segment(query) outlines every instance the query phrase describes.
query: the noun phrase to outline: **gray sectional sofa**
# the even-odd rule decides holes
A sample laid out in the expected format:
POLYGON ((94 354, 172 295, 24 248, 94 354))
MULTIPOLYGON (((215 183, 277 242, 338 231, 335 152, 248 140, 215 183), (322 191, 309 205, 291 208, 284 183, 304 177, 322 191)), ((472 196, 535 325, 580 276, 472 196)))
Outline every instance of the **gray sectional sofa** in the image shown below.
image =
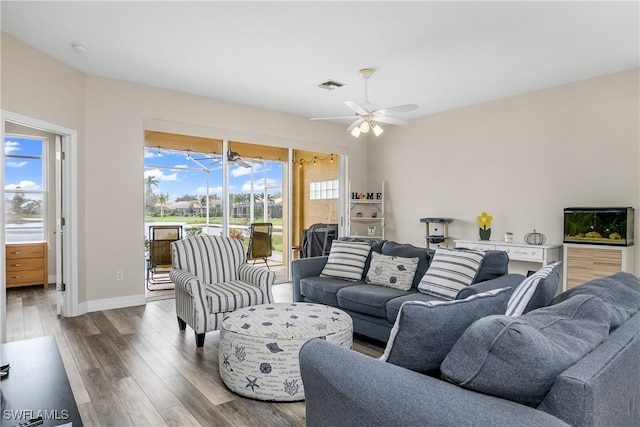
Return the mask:
MULTIPOLYGON (((369 242, 371 250, 384 255, 408 258, 418 258, 418 264, 411 288, 407 291, 366 283, 364 279, 368 273, 370 258, 366 263, 360 281, 350 281, 329 277, 321 277, 321 273, 328 260, 328 256, 299 259, 292 262, 293 291, 293 300, 297 302, 312 302, 340 308, 352 316, 355 333, 372 338, 379 341, 386 342, 402 304, 406 301, 440 301, 439 297, 419 292, 417 287, 422 277, 428 269, 434 253, 432 250, 386 240, 369 242)), ((475 294, 490 290, 509 287, 514 288, 523 280, 524 276, 517 274, 508 274, 508 255, 502 251, 487 251, 472 285, 459 292, 455 299, 463 299, 475 294)), ((354 241, 354 239, 340 239, 337 241, 354 241)))
MULTIPOLYGON (((632 274, 620 272, 608 277, 594 280, 558 295, 548 305, 519 316, 494 315, 480 318, 465 329, 447 354, 436 375, 428 375, 406 367, 406 356, 419 357, 433 343, 430 339, 414 352, 408 351, 395 358, 397 364, 391 363, 388 345, 383 358, 377 359, 316 339, 305 343, 300 352, 301 371, 305 390, 307 426, 448 426, 453 425, 472 426, 640 426, 640 278, 632 274)), ((420 334, 413 334, 411 340, 397 343, 391 340, 391 345, 420 346, 420 334)), ((439 334, 452 334, 451 329, 442 327, 439 334)), ((412 324, 404 323, 395 332, 412 324)), ((401 316, 406 314, 403 306, 401 316)))

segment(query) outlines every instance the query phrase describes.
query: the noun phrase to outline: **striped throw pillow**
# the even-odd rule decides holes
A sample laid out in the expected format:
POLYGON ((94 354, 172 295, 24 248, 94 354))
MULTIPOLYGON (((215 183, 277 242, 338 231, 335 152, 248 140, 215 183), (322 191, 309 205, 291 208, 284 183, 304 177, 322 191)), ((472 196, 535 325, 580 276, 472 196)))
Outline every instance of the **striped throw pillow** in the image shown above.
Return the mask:
POLYGON ((553 290, 550 294, 548 302, 555 294, 560 275, 559 270, 561 266, 561 262, 557 262, 542 268, 522 281, 514 291, 509 301, 506 312, 506 316, 519 316, 523 314, 529 303, 534 297, 538 289, 543 287, 548 280, 555 280, 549 284, 553 290), (557 272, 556 277, 551 276, 555 269, 557 272))
POLYGON ((418 291, 452 301, 460 290, 473 283, 485 255, 484 251, 459 250, 444 248, 438 248, 435 253, 434 257, 426 273, 421 280, 418 286, 418 291))
POLYGON ((365 242, 348 242, 334 241, 331 247, 327 262, 320 275, 322 277, 336 278, 351 281, 357 281, 361 280, 365 264, 371 248, 369 244, 365 242))

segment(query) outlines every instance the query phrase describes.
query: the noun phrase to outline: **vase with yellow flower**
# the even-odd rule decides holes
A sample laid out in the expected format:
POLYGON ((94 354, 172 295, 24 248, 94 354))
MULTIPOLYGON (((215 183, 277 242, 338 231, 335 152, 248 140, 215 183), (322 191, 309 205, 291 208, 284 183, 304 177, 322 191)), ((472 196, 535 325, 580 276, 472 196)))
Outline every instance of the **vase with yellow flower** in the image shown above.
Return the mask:
POLYGON ((476 218, 479 226, 479 232, 480 240, 490 240, 491 232, 491 226, 492 216, 488 215, 486 212, 482 212, 482 214, 476 218))

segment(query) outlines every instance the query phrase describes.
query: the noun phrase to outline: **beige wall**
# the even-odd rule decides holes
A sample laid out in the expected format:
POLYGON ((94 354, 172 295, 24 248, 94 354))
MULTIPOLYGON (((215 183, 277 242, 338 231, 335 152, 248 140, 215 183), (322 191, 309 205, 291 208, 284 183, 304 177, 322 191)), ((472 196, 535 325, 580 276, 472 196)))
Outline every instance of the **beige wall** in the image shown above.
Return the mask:
POLYGON ((494 215, 493 234, 498 239, 507 231, 513 231, 517 241, 534 228, 546 234, 550 243, 562 242, 562 208, 570 206, 628 205, 639 209, 639 176, 638 69, 417 119, 406 127, 385 126, 385 132, 380 138, 353 139, 341 125, 305 119, 300 117, 83 74, 4 34, 2 38, 2 109, 78 130, 79 180, 79 299, 81 303, 143 295, 144 266, 143 251, 143 130, 147 128, 308 150, 349 155, 348 177, 354 188, 377 188, 383 179, 386 183, 386 237, 392 239, 424 246, 424 226, 418 219, 427 216, 454 217, 449 233, 455 238, 477 238, 475 218, 482 210, 494 215), (115 270, 124 270, 125 281, 115 281, 115 270))
MULTIPOLYGON (((640 210, 639 143, 639 69, 610 75, 416 119, 407 127, 387 127, 384 137, 369 141, 369 178, 371 186, 382 180, 386 181, 386 238, 424 246, 425 226, 418 220, 423 217, 454 217, 448 233, 456 239, 478 239, 476 217, 484 210, 493 216, 492 239, 503 239, 505 231, 513 231, 515 241, 523 241, 524 235, 534 229, 545 234, 549 243, 563 243, 563 208, 577 206, 630 206, 640 210)), ((533 266, 532 264, 513 265, 512 271, 523 271, 533 266)), ((636 239, 640 236, 636 219, 636 239)))
POLYGON ((100 306, 99 301, 142 295, 144 291, 143 168, 143 150, 145 126, 158 130, 271 145, 350 155, 350 172, 359 180, 366 180, 366 141, 353 139, 345 130, 345 126, 326 122, 310 121, 306 118, 133 84, 83 74, 2 33, 2 109, 78 130, 80 166, 79 171, 80 253, 79 266, 80 273, 79 300, 90 308, 100 306), (124 270, 124 281, 115 281, 115 270, 124 270))

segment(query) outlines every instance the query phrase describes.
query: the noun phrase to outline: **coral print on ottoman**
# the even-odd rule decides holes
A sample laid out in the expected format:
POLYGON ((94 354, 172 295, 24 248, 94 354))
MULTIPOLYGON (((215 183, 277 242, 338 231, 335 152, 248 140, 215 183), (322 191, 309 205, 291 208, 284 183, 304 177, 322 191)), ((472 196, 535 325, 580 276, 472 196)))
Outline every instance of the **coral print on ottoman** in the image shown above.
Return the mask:
POLYGON ((491 234, 491 222, 493 218, 484 211, 481 215, 477 217, 477 221, 479 226, 479 232, 480 240, 490 240, 491 234))

